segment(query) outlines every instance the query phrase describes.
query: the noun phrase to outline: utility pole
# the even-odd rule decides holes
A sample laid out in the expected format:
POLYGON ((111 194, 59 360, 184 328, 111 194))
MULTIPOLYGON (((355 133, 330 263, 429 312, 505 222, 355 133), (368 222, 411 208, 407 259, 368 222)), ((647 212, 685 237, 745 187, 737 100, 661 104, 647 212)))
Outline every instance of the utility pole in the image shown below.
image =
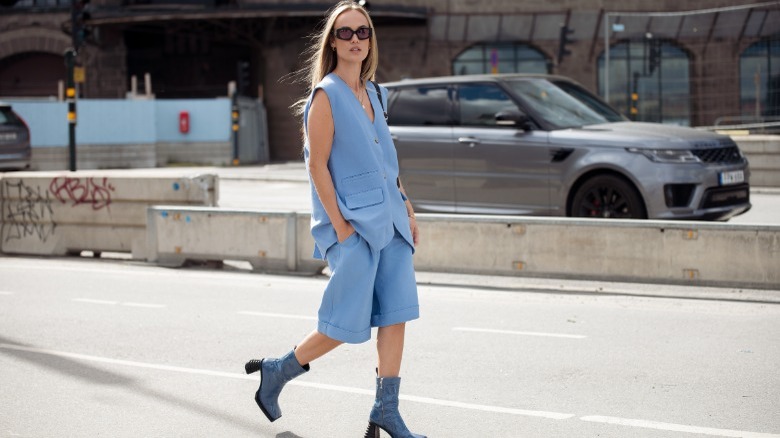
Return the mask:
POLYGON ((69 128, 69 171, 76 171, 76 125, 77 121, 76 108, 76 96, 74 74, 76 51, 73 49, 68 49, 65 53, 65 60, 67 72, 66 99, 68 107, 67 112, 67 117, 69 128))
MULTIPOLYGON (((71 0, 71 27, 72 47, 65 52, 66 78, 66 100, 68 104, 67 118, 69 127, 69 167, 70 171, 76 171, 76 128, 77 120, 76 101, 77 95, 75 86, 76 80, 75 76, 76 64, 76 60, 79 48, 83 45, 84 41, 89 35, 90 31, 85 22, 90 19, 90 14, 87 7, 91 0, 71 0)), ((80 81, 83 81, 83 69, 80 68, 80 81)))

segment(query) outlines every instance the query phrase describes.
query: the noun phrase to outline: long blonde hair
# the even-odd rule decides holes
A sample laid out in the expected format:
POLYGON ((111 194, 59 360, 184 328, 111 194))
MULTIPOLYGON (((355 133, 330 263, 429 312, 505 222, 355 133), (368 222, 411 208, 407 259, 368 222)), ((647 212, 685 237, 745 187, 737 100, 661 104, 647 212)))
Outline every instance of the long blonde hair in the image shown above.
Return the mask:
POLYGON ((378 47, 375 28, 372 21, 366 9, 352 0, 342 0, 333 7, 326 13, 323 28, 311 36, 312 43, 304 53, 307 57, 305 65, 296 76, 308 83, 306 94, 298 101, 292 107, 297 115, 302 115, 309 97, 311 93, 324 77, 335 69, 338 59, 335 51, 331 48, 330 43, 334 37, 335 20, 344 12, 350 10, 357 10, 365 16, 372 31, 368 55, 362 64, 360 76, 362 81, 369 80, 374 80, 378 64, 378 47))

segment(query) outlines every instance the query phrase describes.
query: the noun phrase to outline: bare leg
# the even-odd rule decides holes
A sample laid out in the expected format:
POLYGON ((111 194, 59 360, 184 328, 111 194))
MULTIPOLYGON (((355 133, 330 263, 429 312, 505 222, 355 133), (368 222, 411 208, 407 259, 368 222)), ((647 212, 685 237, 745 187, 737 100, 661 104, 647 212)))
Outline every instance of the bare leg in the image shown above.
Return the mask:
POLYGON ((378 371, 379 377, 399 377, 404 345, 405 323, 398 324, 379 328, 377 338, 378 364, 378 371))
POLYGON ((342 342, 331 338, 315 330, 314 330, 301 341, 297 346, 294 353, 299 364, 303 366, 326 354, 342 344, 342 342))

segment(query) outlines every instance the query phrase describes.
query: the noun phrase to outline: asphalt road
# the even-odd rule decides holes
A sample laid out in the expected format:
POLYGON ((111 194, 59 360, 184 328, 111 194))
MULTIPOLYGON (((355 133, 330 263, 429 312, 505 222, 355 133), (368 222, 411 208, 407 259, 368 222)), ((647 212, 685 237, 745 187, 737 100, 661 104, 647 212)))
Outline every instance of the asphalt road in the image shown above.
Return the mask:
MULTIPOLYGON (((659 437, 713 436, 742 437, 780 437, 780 343, 780 297, 777 291, 761 291, 419 274, 422 319, 409 324, 404 358, 401 409, 410 428, 434 438, 659 437)), ((287 386, 281 400, 284 417, 270 424, 252 401, 259 377, 243 375, 244 360, 285 353, 312 328, 325 277, 267 276, 234 270, 168 269, 122 260, 1 257, 0 266, 0 437, 232 437, 321 438, 362 436, 373 399, 374 343, 344 346, 311 365, 313 370, 287 386)))

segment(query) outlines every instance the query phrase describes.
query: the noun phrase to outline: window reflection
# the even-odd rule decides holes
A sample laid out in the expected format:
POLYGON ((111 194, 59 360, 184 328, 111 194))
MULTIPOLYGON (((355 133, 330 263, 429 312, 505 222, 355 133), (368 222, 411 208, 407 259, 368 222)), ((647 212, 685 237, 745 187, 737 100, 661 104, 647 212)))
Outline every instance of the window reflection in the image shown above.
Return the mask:
POLYGON ((529 109, 533 109, 535 114, 556 129, 572 128, 608 122, 608 119, 587 105, 561 89, 554 84, 543 79, 535 80, 521 80, 508 82, 529 109))
POLYGON ((453 73, 457 75, 499 73, 525 73, 544 74, 549 73, 549 63, 543 53, 529 45, 520 43, 516 44, 502 43, 500 44, 477 44, 463 51, 453 62, 453 73))
POLYGON ((435 125, 452 125, 449 91, 447 87, 414 87, 412 88, 401 88, 389 114, 388 124, 400 126, 435 125))
POLYGON ((741 113, 746 121, 761 121, 767 117, 780 117, 780 36, 768 39, 755 43, 746 49, 740 57, 740 101, 741 113))
MULTIPOLYGON (((691 109, 689 57, 683 50, 667 41, 644 40, 621 42, 610 47, 609 86, 609 104, 633 120, 683 125, 691 125, 691 109), (653 45, 656 45, 658 56, 653 56, 653 45), (631 99, 633 94, 637 99, 631 99)), ((601 96, 605 95, 604 75, 604 65, 605 53, 599 56, 599 87, 601 96)))
POLYGON ((460 119, 461 125, 468 126, 473 126, 496 125, 496 114, 502 111, 520 111, 518 107, 504 91, 494 84, 475 84, 459 86, 458 101, 460 109, 460 119))

